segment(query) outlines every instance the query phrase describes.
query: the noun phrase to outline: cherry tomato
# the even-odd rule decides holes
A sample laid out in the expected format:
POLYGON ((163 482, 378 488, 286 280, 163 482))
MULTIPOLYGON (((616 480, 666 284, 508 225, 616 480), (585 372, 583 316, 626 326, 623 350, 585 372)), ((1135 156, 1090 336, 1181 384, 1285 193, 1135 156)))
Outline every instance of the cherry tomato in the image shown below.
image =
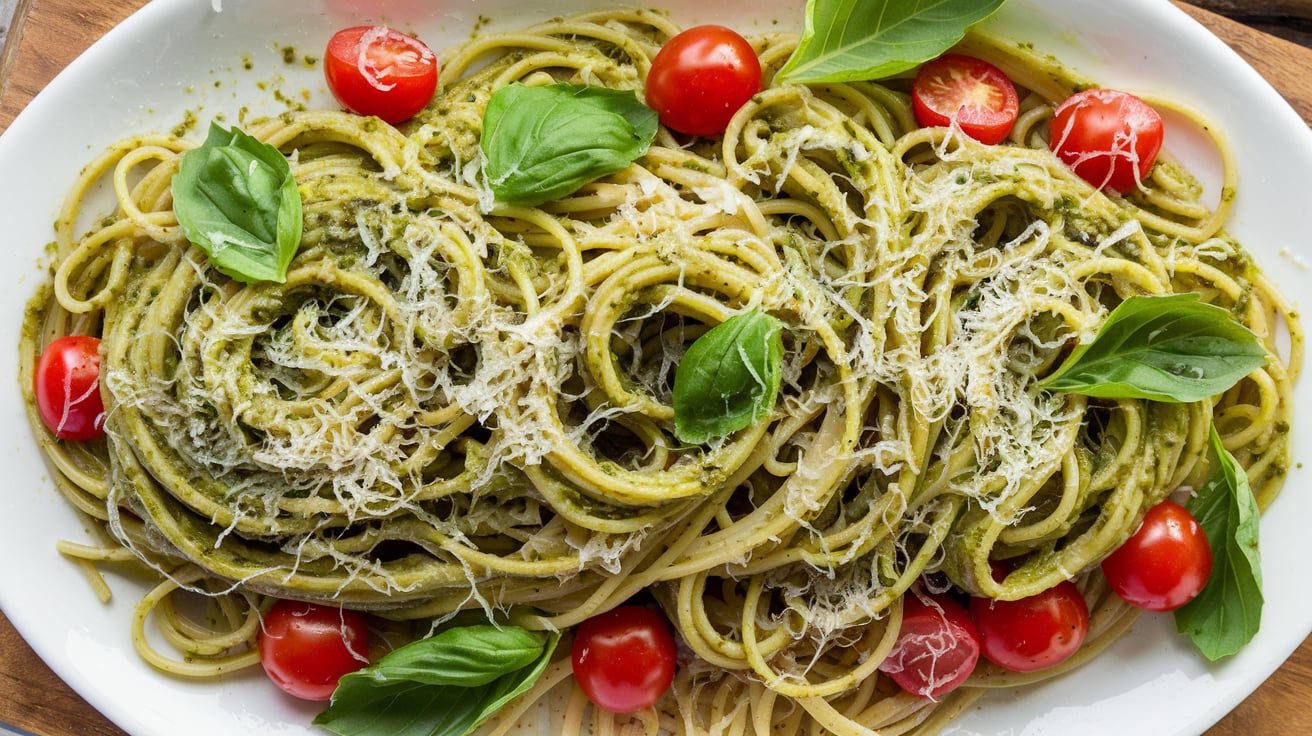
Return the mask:
POLYGON ((646 87, 646 103, 658 112, 662 123, 673 130, 690 135, 711 136, 722 134, 735 113, 762 88, 762 72, 760 62, 752 46, 740 35, 731 29, 714 24, 690 28, 676 35, 665 44, 653 60, 646 87))
POLYGON ((1150 105, 1134 95, 1110 89, 1089 89, 1073 95, 1057 107, 1050 125, 1050 147, 1079 176, 1094 186, 1124 193, 1135 189, 1146 176, 1154 163, 1162 145, 1164 130, 1162 118, 1150 105))
POLYGON ((340 678, 369 664, 367 654, 369 637, 366 618, 362 613, 337 607, 297 601, 279 600, 265 615, 262 629, 257 642, 262 664, 270 679, 286 692, 296 697, 309 700, 329 700, 340 678))
POLYGON ((1012 671, 1027 672, 1046 668, 1064 661, 1078 650, 1088 632, 1089 618, 1087 605, 1076 586, 1067 580, 1041 593, 1019 600, 1007 601, 976 597, 971 600, 970 611, 980 637, 981 655, 996 664, 1012 671))
POLYGON ((64 336, 52 341, 39 357, 34 376, 34 391, 39 412, 45 426, 60 439, 80 441, 93 439, 104 435, 105 410, 99 384, 100 364, 99 350, 100 339, 88 336, 64 336))
POLYGON ((889 655, 878 668, 887 674, 904 690, 918 696, 935 700, 956 688, 969 678, 977 663, 980 649, 978 635, 966 609, 954 599, 944 596, 929 596, 925 598, 912 594, 905 597, 902 624, 897 641, 889 655))
POLYGON ((1119 548, 1103 561, 1102 570, 1111 588, 1125 601, 1149 611, 1172 611, 1186 604, 1200 593, 1210 577, 1213 561, 1209 540, 1201 527, 1188 510, 1173 501, 1166 500, 1149 510, 1137 531, 1119 548))
POLYGON ((675 674, 676 646, 669 625, 660 613, 643 606, 621 606, 586 620, 577 627, 572 647, 572 668, 576 681, 592 702, 603 709, 616 713, 629 713, 654 705, 669 688, 675 674))
POLYGON ((922 65, 913 81, 912 90, 913 109, 918 123, 924 127, 947 126, 955 122, 964 134, 982 143, 995 145, 1006 138, 1018 118, 1019 100, 1015 87, 1003 71, 987 62, 973 57, 956 54, 946 54, 922 65))
POLYGON ((438 63, 432 51, 422 41, 384 26, 358 26, 339 31, 329 41, 325 55, 324 70, 328 86, 340 103, 347 109, 360 115, 373 115, 393 124, 409 119, 419 112, 432 98, 437 87, 438 63))

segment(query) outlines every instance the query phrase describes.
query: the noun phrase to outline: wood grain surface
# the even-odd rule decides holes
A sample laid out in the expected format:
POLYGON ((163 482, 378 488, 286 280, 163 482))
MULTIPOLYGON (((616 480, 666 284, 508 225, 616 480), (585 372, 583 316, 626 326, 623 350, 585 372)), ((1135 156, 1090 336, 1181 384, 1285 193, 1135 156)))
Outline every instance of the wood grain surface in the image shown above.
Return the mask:
MULTIPOLYGON (((144 0, 22 0, 0 63, 0 130, 4 130, 23 107, 74 57, 142 4, 144 0)), ((4 617, 0 615, 0 720, 41 736, 120 736, 124 733, 89 706, 43 664, 4 617)), ((1306 705, 1312 701, 1312 637, 1260 688, 1205 736, 1293 736, 1312 733, 1312 718, 1306 705)), ((1234 22, 1206 10, 1185 5, 1186 9, 1256 67, 1291 103, 1307 122, 1312 123, 1312 50, 1234 22)), ((1281 6, 1308 7, 1310 0, 1284 0, 1281 6)), ((1264 3, 1246 1, 1241 5, 1250 12, 1264 3)))

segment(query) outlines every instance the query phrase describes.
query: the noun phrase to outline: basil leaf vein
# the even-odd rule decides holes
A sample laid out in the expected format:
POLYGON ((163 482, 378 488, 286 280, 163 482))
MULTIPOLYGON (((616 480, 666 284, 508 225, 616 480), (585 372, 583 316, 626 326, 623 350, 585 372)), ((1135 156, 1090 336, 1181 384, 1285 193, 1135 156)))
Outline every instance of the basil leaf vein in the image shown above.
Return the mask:
POLYGON ((559 634, 535 633, 518 627, 486 624, 451 628, 398 649, 381 658, 377 663, 342 678, 329 706, 313 722, 343 736, 464 736, 534 684, 548 665, 559 640, 559 634))
POLYGON ((241 282, 284 281, 289 264, 299 247, 303 226, 301 196, 286 158, 274 147, 250 136, 236 128, 226 129, 212 122, 204 145, 185 152, 171 184, 174 211, 187 239, 205 252, 211 264, 222 273, 241 282))
POLYGON ((494 92, 484 113, 483 132, 480 144, 486 161, 485 172, 497 201, 530 207, 572 194, 585 184, 624 168, 646 152, 657 132, 658 114, 639 100, 635 92, 566 84, 531 87, 516 82, 494 92))
POLYGON ((1056 371, 1040 381, 1040 386, 1051 390, 1077 393, 1093 397, 1119 399, 1144 399, 1176 403, 1198 402, 1220 394, 1267 361, 1267 352, 1259 336, 1233 319, 1225 309, 1199 301, 1197 293, 1162 296, 1131 296, 1115 308, 1092 341, 1078 346, 1056 371))
POLYGON ((676 370, 673 391, 675 434, 683 442, 701 444, 744 428, 769 416, 775 404, 781 380, 782 350, 782 322, 756 308, 738 314, 707 331, 690 346, 676 370))
POLYGON ((1002 6, 1005 0, 808 0, 804 28, 798 47, 776 77, 782 81, 801 83, 855 81, 879 79, 894 75, 940 55, 961 39, 970 27, 988 18, 1002 6))
POLYGON ((1177 630, 1188 636, 1208 659, 1213 661, 1236 653, 1254 637, 1259 629, 1263 604, 1258 528, 1259 510, 1244 470, 1222 444, 1214 425, 1211 429, 1211 446, 1219 465, 1195 497, 1186 504, 1207 535, 1213 556, 1213 572, 1207 584, 1196 598, 1175 612, 1177 630))

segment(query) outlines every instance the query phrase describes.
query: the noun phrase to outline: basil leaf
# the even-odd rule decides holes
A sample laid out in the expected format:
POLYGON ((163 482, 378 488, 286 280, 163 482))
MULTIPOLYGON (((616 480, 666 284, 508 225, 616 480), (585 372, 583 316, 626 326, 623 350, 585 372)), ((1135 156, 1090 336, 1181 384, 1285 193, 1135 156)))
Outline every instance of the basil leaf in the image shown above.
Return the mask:
POLYGON ((286 158, 275 148, 248 135, 235 127, 228 131, 212 122, 205 144, 183 154, 172 187, 175 214, 188 240, 206 252, 213 267, 230 277, 241 282, 284 281, 289 263, 299 248, 302 231, 302 201, 286 158))
POLYGON ((776 77, 781 81, 801 83, 858 81, 890 77, 940 55, 961 39, 971 26, 988 18, 1000 8, 1005 0, 808 0, 804 29, 798 46, 776 77))
POLYGON ((496 200, 511 204, 533 206, 572 194, 585 184, 622 169, 644 154, 655 136, 658 125, 658 114, 639 100, 635 92, 565 84, 531 87, 515 82, 494 92, 485 111, 481 146, 486 162, 485 171, 496 200))
POLYGON ((1197 597, 1175 612, 1177 629, 1190 637, 1207 658, 1214 661, 1237 652, 1253 638, 1259 629, 1263 602, 1258 530, 1259 510, 1243 468, 1223 446, 1214 425, 1211 429, 1211 445, 1219 467, 1206 481, 1196 497, 1185 504, 1207 534, 1213 557, 1213 569, 1209 581, 1197 597))
POLYGON ((1196 293, 1163 296, 1134 296, 1117 305, 1092 342, 1077 346, 1067 360, 1052 374, 1041 381, 1039 386, 1055 391, 1073 392, 1093 397, 1186 403, 1208 399, 1225 391, 1267 361, 1267 352, 1260 339, 1220 307, 1200 302, 1196 293))
POLYGON ((450 628, 429 638, 391 652, 370 669, 369 676, 377 680, 406 680, 436 685, 455 685, 463 687, 474 687, 485 684, 504 674, 533 664, 540 655, 546 638, 546 634, 515 627, 496 627, 489 624, 450 628))
POLYGON ((534 684, 548 665, 559 640, 559 634, 536 633, 510 626, 479 625, 453 628, 395 650, 371 666, 342 677, 329 705, 313 722, 343 736, 464 736, 534 684))
POLYGON ((673 391, 675 434, 681 441, 699 444, 744 428, 768 416, 774 407, 781 380, 782 350, 782 325, 780 321, 756 309, 738 314, 707 331, 690 346, 676 370, 673 391))

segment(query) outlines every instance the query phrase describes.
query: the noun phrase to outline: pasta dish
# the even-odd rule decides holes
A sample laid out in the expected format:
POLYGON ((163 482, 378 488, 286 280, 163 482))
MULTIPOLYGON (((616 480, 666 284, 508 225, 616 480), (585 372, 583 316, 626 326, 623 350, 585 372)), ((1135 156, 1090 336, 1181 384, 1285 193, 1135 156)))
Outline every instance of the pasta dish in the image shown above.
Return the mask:
POLYGON ((955 49, 1002 68, 1019 90, 1019 117, 1001 144, 981 144, 955 127, 918 125, 907 72, 871 82, 771 83, 799 43, 795 34, 750 36, 766 81, 717 137, 686 136, 664 126, 634 162, 543 203, 509 204, 494 196, 480 145, 489 99, 503 87, 564 84, 641 91, 662 44, 682 31, 659 12, 621 10, 559 19, 514 33, 482 34, 439 53, 438 95, 412 120, 396 125, 342 110, 298 110, 242 127, 286 156, 304 208, 299 245, 282 281, 233 278, 190 241, 174 210, 174 179, 193 139, 147 134, 121 140, 82 170, 57 221, 52 267, 26 312, 21 357, 32 422, 60 492, 96 525, 98 544, 59 543, 108 596, 96 570, 105 564, 143 565, 160 583, 139 605, 134 638, 143 657, 168 673, 209 678, 257 664, 261 617, 277 599, 319 602, 367 613, 376 655, 472 618, 567 636, 584 621, 634 599, 665 613, 681 646, 672 688, 656 707, 614 715, 578 695, 563 647, 532 687, 483 726, 504 732, 540 701, 561 700, 567 732, 609 732, 632 719, 652 733, 936 733, 988 691, 1060 675, 1099 655, 1140 613, 1111 590, 1099 567, 1159 502, 1209 483, 1212 427, 1265 508, 1277 494, 1289 463, 1292 384, 1301 366, 1302 331, 1289 304, 1224 226, 1235 181, 1228 145, 1214 132, 1227 172, 1220 202, 1204 203, 1201 185, 1166 153, 1132 192, 1100 192, 1052 153, 1049 126, 1058 103, 1091 83, 1016 44, 974 30, 955 49), (1172 402, 1049 390, 1043 382, 1130 297, 1184 295, 1218 306, 1259 338, 1266 359, 1231 387, 1207 400, 1172 402), (963 686, 931 698, 904 691, 887 677, 907 603, 918 591, 1001 600, 1021 599, 1070 581, 1088 606, 1088 632, 1073 657, 1039 671, 1014 671, 982 659, 963 686), (765 417, 702 442, 675 433, 676 373, 683 357, 714 327, 751 311, 781 324, 778 395, 765 417), (41 350, 65 334, 99 337, 105 438, 68 442, 44 426, 30 390, 41 350), (113 213, 86 212, 86 198, 99 186, 115 192, 113 213))

